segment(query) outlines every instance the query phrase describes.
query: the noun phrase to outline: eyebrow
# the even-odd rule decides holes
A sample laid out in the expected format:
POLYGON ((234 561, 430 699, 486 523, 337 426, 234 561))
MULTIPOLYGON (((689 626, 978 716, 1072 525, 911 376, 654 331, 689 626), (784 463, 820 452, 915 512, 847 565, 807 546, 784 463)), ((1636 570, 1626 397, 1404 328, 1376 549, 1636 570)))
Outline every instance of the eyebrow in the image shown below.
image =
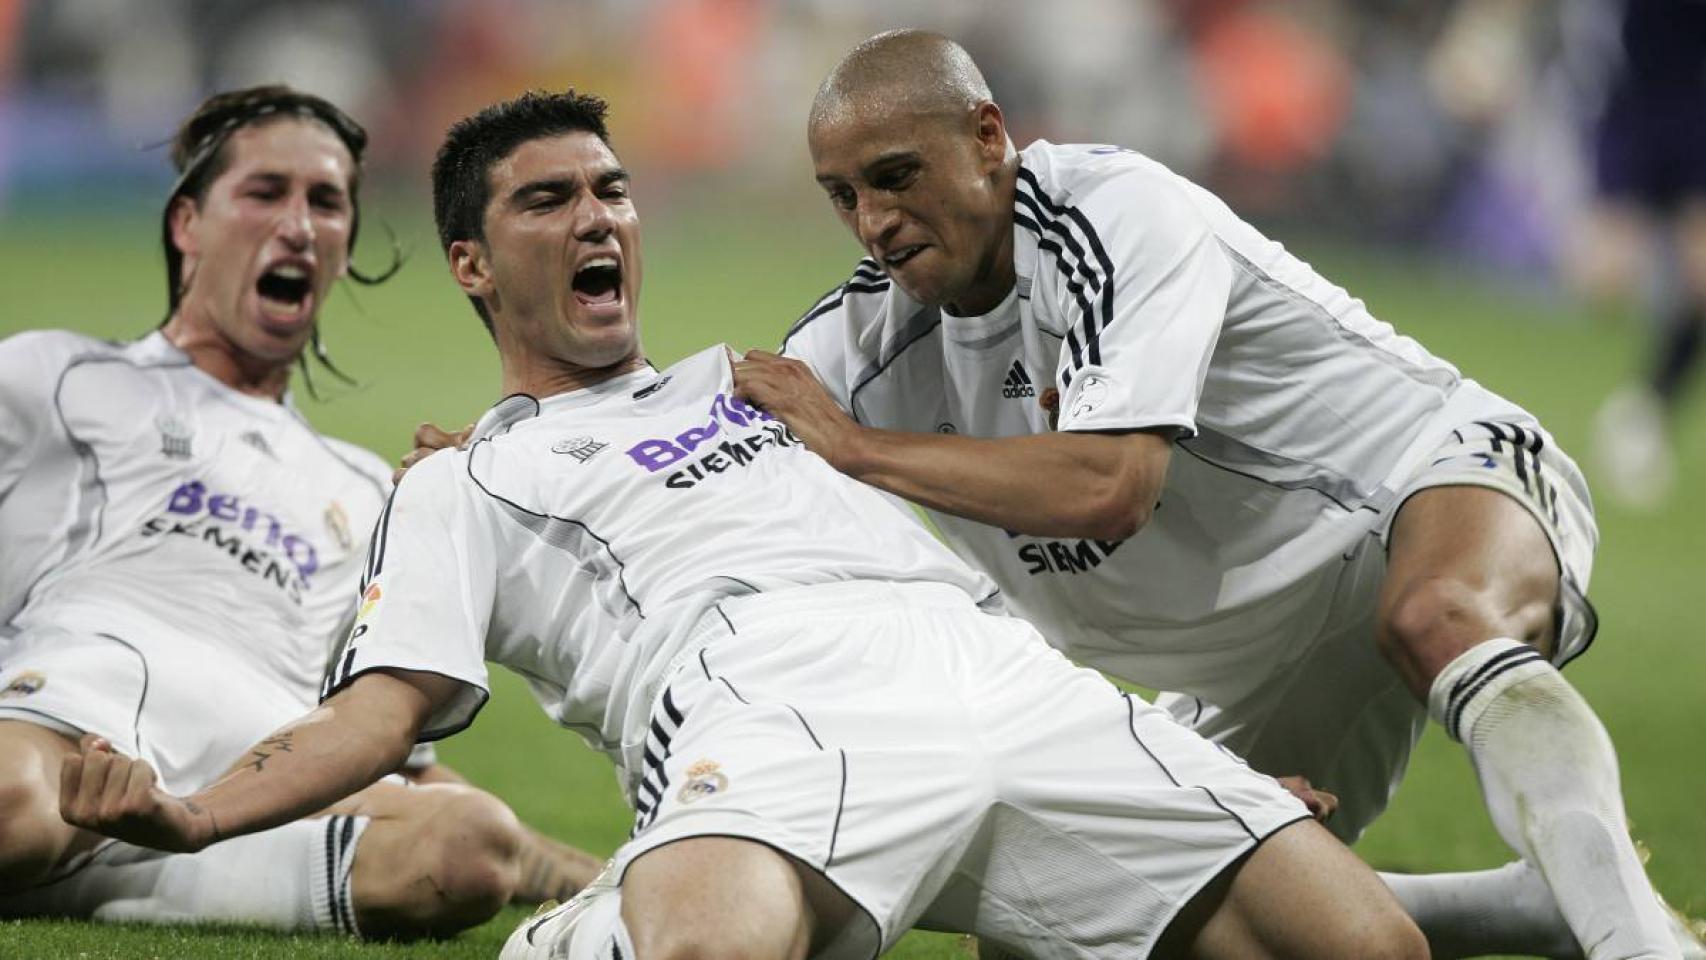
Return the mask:
MULTIPOLYGON (((566 196, 571 195, 580 187, 580 178, 576 176, 550 176, 527 182, 519 186, 508 195, 511 203, 521 202, 535 194, 548 193, 560 194, 566 196)), ((595 188, 602 188, 617 183, 628 183, 631 179, 631 174, 623 167, 613 167, 602 172, 594 178, 595 188)))
MULTIPOLYGON (((242 176, 239 182, 252 182, 257 181, 272 186, 287 186, 293 179, 291 174, 279 171, 259 170, 250 172, 242 176)), ((329 189, 334 190, 341 194, 347 194, 348 190, 345 185, 329 180, 314 179, 308 185, 309 190, 320 190, 329 189)))
MULTIPOLYGON (((873 171, 899 163, 918 160, 921 155, 918 150, 904 149, 897 149, 882 154, 862 166, 859 171, 862 177, 869 179, 873 171)), ((831 183, 840 182, 845 178, 831 174, 824 174, 816 177, 817 182, 827 185, 831 183)))

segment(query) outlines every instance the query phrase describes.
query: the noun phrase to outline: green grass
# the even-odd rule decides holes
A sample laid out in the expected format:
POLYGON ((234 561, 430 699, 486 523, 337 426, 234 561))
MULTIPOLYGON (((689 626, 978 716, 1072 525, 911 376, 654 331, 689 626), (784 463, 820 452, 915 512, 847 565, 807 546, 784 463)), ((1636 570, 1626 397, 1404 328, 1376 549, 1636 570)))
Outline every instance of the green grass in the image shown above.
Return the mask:
MULTIPOLYGON (((1600 504, 1603 540, 1592 591, 1604 623, 1593 653, 1570 667, 1569 676, 1597 706, 1619 747, 1630 817, 1655 852, 1650 871, 1670 900, 1696 914, 1706 913, 1706 833, 1698 826, 1702 786, 1698 740, 1706 731, 1706 654, 1693 613, 1706 577, 1706 528, 1700 508, 1683 497, 1664 515, 1637 516, 1600 504)), ((1368 301, 1374 312, 1541 416, 1569 449, 1586 454, 1586 426, 1597 402, 1636 362, 1632 327, 1597 323, 1564 306, 1500 291, 1438 267, 1338 253, 1317 257, 1329 274, 1368 301)), ((429 228, 407 226, 416 256, 395 282, 334 298, 323 324, 338 363, 362 381, 357 389, 330 384, 324 401, 299 400, 317 426, 394 458, 406 450, 416 422, 468 423, 496 398, 496 356, 473 314, 442 271, 429 228)), ((720 339, 738 346, 773 346, 787 323, 850 268, 855 251, 822 212, 812 208, 787 217, 703 210, 665 223, 649 211, 643 315, 649 352, 661 365, 720 339)), ((0 251, 9 281, 0 288, 0 336, 28 327, 63 326, 107 336, 135 336, 157 323, 162 301, 155 227, 143 222, 13 221, 0 230, 0 251)), ((494 674, 494 698, 471 730, 442 746, 443 758, 509 801, 533 825, 601 854, 612 851, 630 823, 607 763, 543 719, 519 681, 494 674)), ((472 957, 493 955, 523 912, 512 910, 445 945, 376 946, 239 931, 100 927, 57 921, 0 925, 0 957, 472 957)), ((1430 731, 1391 810, 1360 844, 1359 852, 1378 866, 1412 870, 1464 869, 1496 865, 1509 856, 1487 822, 1467 762, 1441 735, 1430 731)), ((1698 414, 1681 424, 1681 491, 1706 482, 1706 434, 1698 414)), ((893 955, 911 958, 962 957, 956 938, 912 934, 893 955)))

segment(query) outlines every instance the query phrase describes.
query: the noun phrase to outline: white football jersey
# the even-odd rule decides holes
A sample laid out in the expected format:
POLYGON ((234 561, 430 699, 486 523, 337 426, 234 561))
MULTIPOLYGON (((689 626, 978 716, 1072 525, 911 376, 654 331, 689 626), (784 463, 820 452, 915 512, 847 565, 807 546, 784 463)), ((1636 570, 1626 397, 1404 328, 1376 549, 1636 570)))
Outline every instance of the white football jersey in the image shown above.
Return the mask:
POLYGON ((1239 664, 1249 643, 1283 630, 1313 630, 1331 583, 1315 574, 1368 533, 1391 503, 1395 479, 1457 423, 1516 410, 1369 314, 1364 305, 1245 223, 1213 195, 1129 149, 1037 142, 1022 151, 1014 216, 1016 289, 987 316, 956 317, 912 301, 869 259, 795 324, 783 351, 810 364, 840 403, 861 423, 886 428, 996 437, 1046 432, 1051 425, 1038 397, 1051 386, 1060 390, 1058 429, 1072 431, 1171 430, 1179 437, 1157 511, 1149 524, 1130 541, 1061 540, 1012 534, 965 519, 931 513, 947 540, 1001 584, 1009 609, 1038 623, 1051 641, 1086 662, 1148 684, 1184 690, 1239 664))
POLYGON ((717 599, 795 586, 859 580, 946 582, 980 603, 992 600, 996 589, 878 493, 837 473, 777 421, 734 397, 727 348, 718 345, 660 372, 648 368, 552 397, 510 396, 486 413, 466 449, 438 452, 411 469, 397 488, 375 532, 369 582, 350 640, 327 686, 328 695, 369 669, 390 668, 434 672, 463 682, 462 693, 423 726, 422 739, 440 738, 468 724, 487 696, 486 660, 508 667, 526 679, 548 714, 632 769, 660 681, 717 599))
POLYGON ((387 495, 389 470, 375 455, 317 433, 292 406, 241 394, 207 375, 157 332, 132 343, 114 344, 63 331, 35 331, 0 340, 0 621, 8 631, 44 626, 117 636, 134 646, 200 644, 251 666, 314 702, 332 645, 344 634, 353 612, 367 539, 387 495))

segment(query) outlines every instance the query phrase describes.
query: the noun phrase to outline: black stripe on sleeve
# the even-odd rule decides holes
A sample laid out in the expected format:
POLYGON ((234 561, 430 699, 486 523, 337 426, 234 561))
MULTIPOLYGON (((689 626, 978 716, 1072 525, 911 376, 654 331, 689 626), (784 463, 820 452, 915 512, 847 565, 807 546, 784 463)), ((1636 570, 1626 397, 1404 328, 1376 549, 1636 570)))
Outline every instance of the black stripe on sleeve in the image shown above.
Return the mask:
POLYGON ((1085 339, 1086 355, 1090 364, 1100 364, 1099 336, 1101 331, 1111 325, 1113 318, 1113 300, 1115 288, 1115 268, 1094 227, 1078 207, 1058 203, 1043 189, 1035 174, 1021 165, 1018 172, 1022 181, 1030 186, 1037 200, 1057 217, 1064 217, 1070 220, 1082 234, 1102 274, 1099 290, 1101 310, 1101 323, 1097 325, 1093 314, 1085 316, 1085 339))

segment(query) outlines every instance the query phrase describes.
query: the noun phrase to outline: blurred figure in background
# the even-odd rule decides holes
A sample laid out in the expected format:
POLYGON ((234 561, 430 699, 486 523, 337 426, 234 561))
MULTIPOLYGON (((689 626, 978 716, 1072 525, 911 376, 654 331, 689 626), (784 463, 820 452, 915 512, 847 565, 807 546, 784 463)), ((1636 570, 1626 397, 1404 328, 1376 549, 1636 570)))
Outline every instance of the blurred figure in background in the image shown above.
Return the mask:
POLYGON ((1608 397, 1596 418, 1594 439, 1598 465, 1612 495, 1630 507, 1652 509, 1665 503, 1675 481, 1670 430, 1700 361, 1706 325, 1706 4, 1696 0, 1623 0, 1616 8, 1616 23, 1599 35, 1612 38, 1591 149, 1598 200, 1589 220, 1587 237, 1574 263, 1577 278, 1596 299, 1644 288, 1652 339, 1640 378, 1608 397))

